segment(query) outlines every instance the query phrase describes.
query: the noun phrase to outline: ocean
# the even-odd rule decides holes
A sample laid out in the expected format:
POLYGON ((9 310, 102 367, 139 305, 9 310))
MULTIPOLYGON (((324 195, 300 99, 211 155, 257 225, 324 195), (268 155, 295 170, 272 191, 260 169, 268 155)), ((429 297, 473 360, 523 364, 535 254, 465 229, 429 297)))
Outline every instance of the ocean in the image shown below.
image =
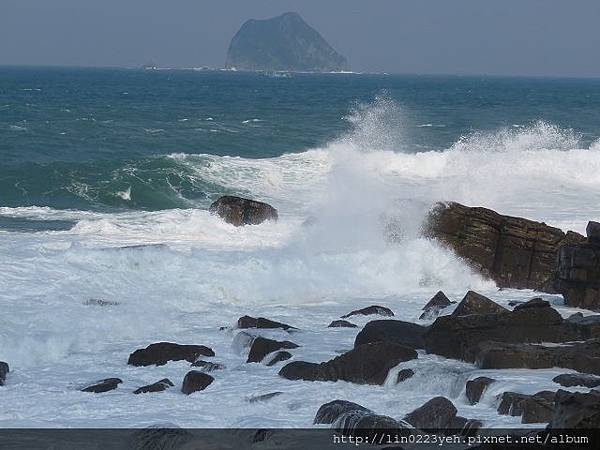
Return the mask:
MULTIPOLYGON (((236 329, 219 330, 247 314, 286 322, 302 330, 291 335, 273 330, 266 335, 299 343, 295 359, 322 362, 352 347, 357 329, 326 329, 328 323, 353 309, 372 304, 388 306, 400 320, 418 321, 422 306, 440 289, 456 301, 472 288, 502 304, 535 296, 534 291, 498 290, 492 281, 483 279, 449 251, 418 233, 426 212, 435 202, 452 200, 546 222, 563 229, 584 232, 588 220, 600 220, 600 80, 353 74, 293 74, 289 77, 220 71, 1 67, 0 80, 0 360, 10 363, 11 371, 2 392, 1 427, 94 426, 140 427, 164 422, 193 427, 309 427, 320 404, 341 397, 398 419, 437 394, 451 398, 462 416, 479 418, 488 426, 521 426, 519 417, 496 415, 495 395, 510 389, 528 394, 557 386, 550 380, 564 369, 481 371, 472 365, 426 354, 395 369, 413 368, 418 375, 398 385, 359 386, 344 382, 329 383, 291 382, 276 376, 280 367, 245 363, 244 351, 233 344, 236 329), (178 388, 190 365, 183 361, 157 367, 127 367, 128 354, 157 340, 208 345, 225 366, 208 390, 186 398, 178 388), (237 228, 208 213, 210 203, 226 193, 268 202, 279 210, 279 222, 237 228), (464 381, 484 372, 502 379, 487 390, 481 403, 472 407, 464 398, 464 381), (83 394, 80 387, 107 376, 124 379, 118 389, 102 395, 83 394), (132 395, 134 389, 168 376, 176 387, 159 394, 132 395), (276 391, 285 393, 266 402, 248 403, 250 396, 276 391)), ((560 296, 543 294, 565 317, 578 310, 564 307, 560 296)), ((360 326, 374 317, 355 319, 360 326)))

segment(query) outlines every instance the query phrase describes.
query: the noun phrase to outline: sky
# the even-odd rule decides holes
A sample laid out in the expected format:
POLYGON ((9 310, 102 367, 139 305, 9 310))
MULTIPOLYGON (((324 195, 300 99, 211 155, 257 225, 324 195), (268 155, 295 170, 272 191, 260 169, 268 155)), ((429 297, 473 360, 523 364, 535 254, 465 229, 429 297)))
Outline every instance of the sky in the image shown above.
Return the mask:
POLYGON ((600 77, 600 0, 245 0, 0 0, 0 65, 55 65, 136 67, 151 61, 162 67, 223 67, 229 41, 245 20, 267 18, 289 11, 299 12, 338 51, 347 57, 354 71, 431 74, 470 74, 600 77))

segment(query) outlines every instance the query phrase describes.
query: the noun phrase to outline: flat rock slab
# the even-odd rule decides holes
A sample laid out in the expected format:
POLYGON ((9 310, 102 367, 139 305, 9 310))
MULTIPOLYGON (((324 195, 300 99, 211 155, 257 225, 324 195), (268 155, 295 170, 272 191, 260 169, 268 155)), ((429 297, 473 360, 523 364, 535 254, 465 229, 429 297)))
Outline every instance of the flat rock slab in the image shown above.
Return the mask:
POLYGON ((129 357, 128 364, 136 366, 163 365, 170 361, 174 361, 185 360, 191 363, 196 361, 201 356, 214 356, 215 354, 212 349, 202 345, 184 345, 166 342, 154 343, 143 349, 139 349, 133 352, 129 357))
POLYGON ((340 317, 343 319, 353 316, 358 315, 375 315, 390 316, 394 316, 394 313, 389 308, 377 305, 374 305, 353 311, 340 317))
POLYGON ((132 392, 135 394, 148 393, 157 392, 161 392, 175 385, 167 378, 166 378, 149 385, 143 386, 132 392))
POLYGON ((108 379, 99 380, 94 384, 81 389, 82 392, 99 393, 107 392, 116 389, 118 385, 122 383, 122 380, 118 378, 106 378, 108 379))
POLYGON ((261 337, 257 337, 253 342, 248 356, 247 363, 261 362, 267 354, 283 349, 289 349, 298 348, 298 345, 290 341, 278 341, 261 337))
POLYGON ((183 381, 181 390, 184 394, 188 395, 194 392, 201 391, 205 389, 214 381, 213 377, 205 373, 200 371, 193 370, 188 372, 185 376, 183 381))

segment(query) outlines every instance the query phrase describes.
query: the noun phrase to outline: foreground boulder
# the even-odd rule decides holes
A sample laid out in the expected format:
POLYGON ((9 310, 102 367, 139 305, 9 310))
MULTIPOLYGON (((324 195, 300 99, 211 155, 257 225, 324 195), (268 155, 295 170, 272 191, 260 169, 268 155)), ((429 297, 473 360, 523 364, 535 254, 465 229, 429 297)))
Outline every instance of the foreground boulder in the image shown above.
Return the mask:
POLYGON ((476 378, 472 380, 467 381, 466 386, 466 391, 465 391, 467 399, 471 405, 477 404, 480 400, 484 392, 490 384, 496 381, 488 377, 482 376, 476 378))
POLYGON ((417 349, 425 348, 424 337, 427 327, 408 322, 393 320, 377 320, 367 323, 365 326, 358 334, 355 340, 354 347, 364 344, 376 342, 386 342, 398 344, 417 349))
POLYGON ((581 342, 571 343, 558 346, 547 346, 535 344, 515 344, 496 342, 484 342, 480 347, 480 351, 476 358, 476 364, 483 369, 495 369, 522 368, 539 369, 557 367, 572 369, 580 372, 600 375, 600 338, 581 342))
POLYGON ((101 393, 110 391, 116 389, 118 385, 122 383, 122 380, 118 378, 108 378, 106 379, 100 380, 93 384, 82 389, 81 390, 82 392, 101 393))
POLYGON ((547 423, 552 419, 554 412, 554 408, 555 392, 549 391, 542 391, 532 395, 529 395, 511 392, 505 392, 499 396, 499 400, 498 413, 502 415, 521 416, 521 423, 527 424, 530 423, 547 423))
POLYGON ((278 218, 278 211, 270 205, 262 202, 234 196, 223 196, 211 204, 209 208, 210 212, 218 215, 228 223, 235 226, 250 225, 257 225, 262 223, 267 220, 272 220, 276 221, 278 218))
POLYGON ((389 416, 379 415, 368 409, 358 404, 343 400, 335 400, 321 406, 317 412, 314 420, 314 424, 330 424, 338 431, 348 435, 358 432, 364 437, 371 435, 370 431, 379 430, 387 430, 405 433, 409 433, 410 431, 408 426, 395 420, 389 416))
POLYGON ((9 366, 6 362, 0 361, 0 386, 3 386, 5 383, 7 374, 9 373, 9 366))
POLYGON ((194 392, 201 391, 205 389, 214 381, 213 377, 203 372, 193 370, 188 372, 184 378, 181 390, 184 394, 188 395, 194 392))
POLYGON ((128 364, 136 366, 163 365, 170 361, 174 361, 185 360, 192 363, 196 361, 201 356, 214 356, 215 354, 212 349, 202 345, 182 345, 174 343, 164 342, 151 344, 144 349, 138 349, 129 356, 128 364))
POLYGON ((482 426, 481 422, 464 418, 457 415, 457 410, 451 401, 444 397, 439 396, 428 401, 423 405, 405 416, 403 420, 416 428, 426 431, 450 433, 457 432, 470 434, 482 426))
POLYGON ((389 370, 402 362, 414 359, 418 356, 414 349, 396 344, 384 342, 377 342, 359 346, 348 352, 324 363, 312 363, 301 361, 296 361, 288 364, 280 370, 279 375, 286 379, 295 380, 318 381, 346 381, 359 384, 369 384, 382 385, 387 378, 389 370))
POLYGON ((582 386, 589 388, 594 388, 600 386, 600 377, 589 375, 576 373, 574 374, 562 374, 555 377, 553 381, 565 387, 582 386))
POLYGON ((421 320, 430 320, 436 318, 444 308, 446 308, 455 302, 450 301, 446 295, 442 291, 438 291, 435 295, 423 308, 423 312, 419 318, 421 320))
POLYGON ((508 312, 508 310, 490 299, 474 291, 468 291, 451 315, 454 317, 475 314, 498 314, 508 312))
POLYGON ((136 394, 157 392, 161 392, 175 385, 167 377, 154 383, 139 388, 132 392, 136 394))
POLYGON ((584 237, 574 232, 565 233, 559 229, 527 219, 502 215, 489 209, 478 207, 469 207, 452 202, 436 205, 428 216, 425 227, 425 235, 438 240, 453 250, 456 254, 470 263, 473 268, 494 280, 499 287, 522 289, 534 289, 555 294, 556 262, 559 250, 564 245, 582 242, 584 237))
POLYGON ((351 312, 340 317, 343 319, 353 316, 358 315, 374 315, 391 316, 395 316, 392 310, 386 307, 381 306, 377 305, 374 305, 360 309, 351 311, 351 312))
POLYGON ((549 429, 560 429, 564 430, 569 429, 596 429, 600 428, 600 391, 593 390, 588 393, 574 393, 562 390, 556 392, 555 401, 555 410, 551 421, 548 426, 549 429))
POLYGON ((566 305, 600 311, 600 224, 596 222, 589 222, 587 229, 587 241, 570 243, 561 248, 558 257, 558 271, 557 290, 563 295, 566 305))
POLYGON ((296 329, 296 328, 284 323, 273 321, 262 317, 256 318, 247 315, 239 318, 237 323, 237 327, 241 329, 255 328, 262 329, 275 329, 280 328, 284 330, 296 329))
POLYGON ((480 351, 480 344, 489 341, 511 343, 517 343, 564 342, 585 339, 598 335, 598 328, 596 322, 592 320, 584 321, 564 320, 560 314, 544 302, 524 308, 520 308, 510 311, 500 307, 495 313, 456 315, 456 310, 452 315, 438 317, 424 335, 425 347, 428 353, 433 353, 450 358, 474 362, 480 351))
POLYGON ((315 424, 332 424, 342 415, 353 411, 357 411, 365 413, 371 413, 372 411, 358 404, 349 401, 341 400, 335 400, 322 405, 318 410, 313 422, 315 424))
POLYGON ((298 348, 298 345, 290 341, 278 341, 261 337, 257 337, 253 342, 247 359, 248 363, 260 362, 270 353, 283 349, 289 349, 298 348))

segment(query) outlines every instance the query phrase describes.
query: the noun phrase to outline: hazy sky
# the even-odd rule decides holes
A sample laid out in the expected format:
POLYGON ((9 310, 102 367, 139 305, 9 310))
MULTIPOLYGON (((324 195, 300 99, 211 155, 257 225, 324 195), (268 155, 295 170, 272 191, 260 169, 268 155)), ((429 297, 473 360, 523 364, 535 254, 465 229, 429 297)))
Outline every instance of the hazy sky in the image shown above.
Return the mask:
POLYGON ((571 76, 600 76, 600 0, 252 0, 0 0, 0 65, 30 64, 35 65, 139 66, 151 60, 162 66, 222 66, 230 39, 244 21, 250 18, 265 18, 289 11, 297 11, 329 41, 332 46, 347 57, 353 69, 405 73, 436 73, 571 76))

